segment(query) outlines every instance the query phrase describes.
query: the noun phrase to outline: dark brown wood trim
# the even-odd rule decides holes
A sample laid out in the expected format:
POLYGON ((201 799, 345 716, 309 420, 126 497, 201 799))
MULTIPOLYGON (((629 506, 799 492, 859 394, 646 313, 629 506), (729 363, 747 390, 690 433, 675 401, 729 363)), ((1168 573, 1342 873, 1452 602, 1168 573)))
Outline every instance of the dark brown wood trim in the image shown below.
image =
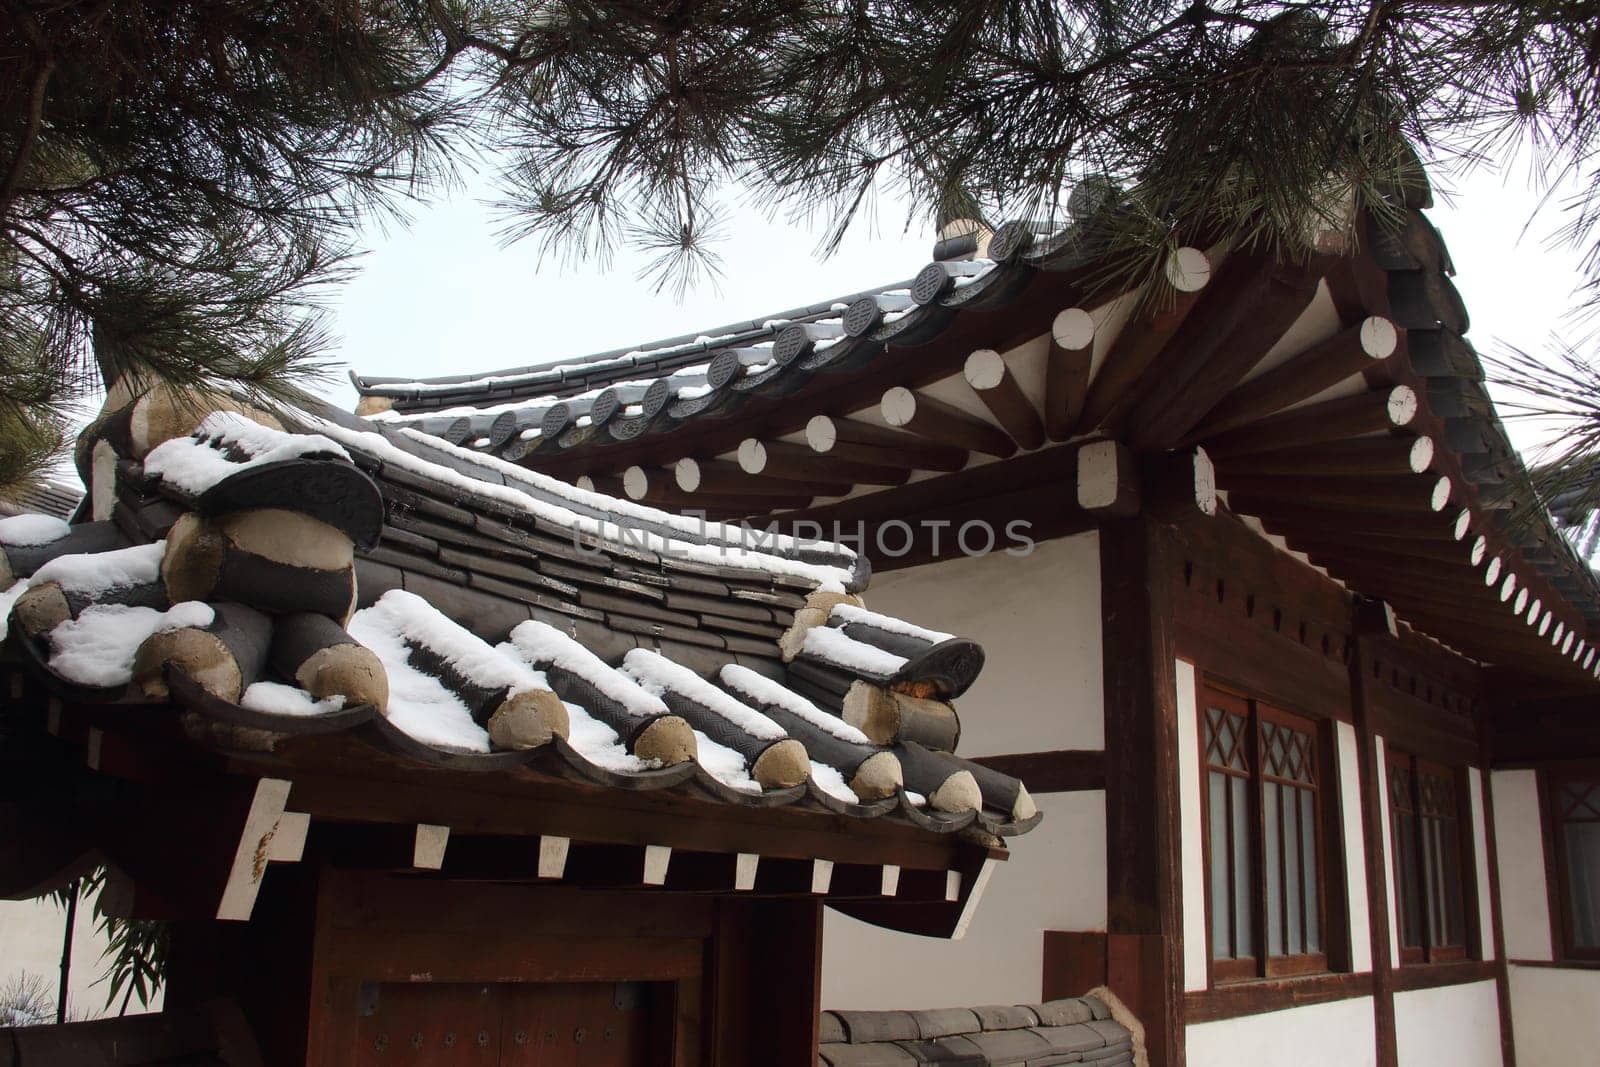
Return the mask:
POLYGON ((1366 862, 1377 1067, 1398 1067, 1390 947, 1390 917, 1385 859, 1389 843, 1383 830, 1380 805, 1386 784, 1380 780, 1375 757, 1376 742, 1367 674, 1375 640, 1388 633, 1386 619, 1390 617, 1381 603, 1369 602, 1358 605, 1355 614, 1355 652, 1350 661, 1351 699, 1357 743, 1357 765, 1361 796, 1361 823, 1366 862))
POLYGON ((1497 961, 1462 960, 1458 961, 1403 966, 1393 972, 1391 983, 1395 992, 1402 992, 1462 984, 1498 978, 1501 968, 1497 961))
POLYGON ((1045 1001, 1079 996, 1108 982, 1108 935, 1102 931, 1067 931, 1047 930, 1043 932, 1042 961, 1042 996, 1045 1001))
POLYGON ((1514 1024, 1506 959, 1496 834, 1490 765, 1492 761, 1490 718, 1486 708, 1479 708, 1477 715, 1482 768, 1479 772, 1486 861, 1488 875, 1491 928, 1488 934, 1494 958, 1499 964, 1497 998, 1500 1020, 1502 1063, 1507 1067, 1516 1067, 1514 1024))
POLYGON ((1600 960, 1545 960, 1513 959, 1506 962, 1512 966, 1564 970, 1600 970, 1600 960))
POLYGON ((1369 972, 1356 973, 1335 973, 1229 983, 1208 990, 1188 992, 1185 996, 1186 1019, 1190 1025, 1373 995, 1373 975, 1369 972))
POLYGON ((1126 999, 1145 1024, 1151 1067, 1180 1067, 1184 1064, 1183 939, 1177 755, 1176 667, 1170 608, 1171 528, 1144 517, 1107 522, 1100 537, 1105 697, 1105 774, 1117 787, 1106 792, 1107 931, 1110 987, 1126 999))
POLYGON ((1056 750, 1036 752, 970 757, 973 762, 1023 781, 1030 793, 1035 795, 1058 792, 1101 790, 1106 788, 1105 750, 1056 750))

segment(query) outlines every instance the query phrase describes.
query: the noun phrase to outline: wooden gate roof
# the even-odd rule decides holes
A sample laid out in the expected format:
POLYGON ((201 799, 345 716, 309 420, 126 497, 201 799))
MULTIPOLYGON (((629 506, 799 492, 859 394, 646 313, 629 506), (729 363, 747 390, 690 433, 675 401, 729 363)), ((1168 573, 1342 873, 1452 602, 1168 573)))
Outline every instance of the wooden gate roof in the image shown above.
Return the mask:
MULTIPOLYGON (((415 821, 420 856, 434 789, 439 828, 462 820, 461 789, 501 798, 505 816, 469 816, 496 834, 566 841, 557 815, 610 794, 621 820, 600 841, 717 852, 704 826, 672 825, 718 819, 717 811, 786 814, 723 835, 750 889, 760 854, 827 863, 806 876, 827 893, 833 860, 872 867, 872 897, 896 893, 872 863, 895 865, 893 840, 945 840, 982 854, 1040 819, 1020 781, 953 755, 961 727, 952 705, 982 669, 983 652, 973 641, 868 611, 858 595, 869 579, 865 561, 841 546, 762 537, 588 492, 425 436, 319 408, 248 411, 225 399, 206 416, 157 390, 111 411, 85 431, 77 455, 92 496, 76 524, 36 514, 0 520, 9 650, 52 697, 52 729, 89 745, 91 766, 113 767, 118 746, 150 744, 149 731, 201 753, 206 767, 284 784, 267 802, 281 820, 291 786, 333 820, 415 821), (646 816, 633 798, 664 797, 646 816), (853 827, 871 825, 875 832, 848 843, 853 827)), ((936 900, 964 903, 966 891, 940 880, 936 900)))

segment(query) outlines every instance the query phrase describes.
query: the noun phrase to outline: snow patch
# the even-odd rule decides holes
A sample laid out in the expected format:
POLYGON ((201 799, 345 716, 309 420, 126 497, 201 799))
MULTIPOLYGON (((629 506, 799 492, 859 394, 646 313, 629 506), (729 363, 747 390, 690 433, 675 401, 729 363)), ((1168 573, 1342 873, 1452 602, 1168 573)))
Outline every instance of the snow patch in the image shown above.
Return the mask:
POLYGON ((622 669, 636 679, 646 690, 659 695, 669 689, 698 703, 751 736, 764 740, 780 740, 787 736, 779 726, 764 715, 742 703, 688 669, 652 650, 636 648, 626 653, 622 669))
POLYGON ((408 648, 403 638, 375 606, 355 613, 347 627, 351 636, 374 653, 384 665, 389 685, 388 719, 394 726, 418 741, 441 749, 473 753, 489 752, 490 744, 487 732, 473 720, 466 705, 438 679, 410 665, 408 648))
POLYGON ((569 714, 570 725, 568 741, 575 750, 589 762, 602 768, 621 773, 635 773, 659 767, 659 761, 642 759, 627 752, 618 735, 609 725, 591 716, 585 708, 568 702, 564 702, 569 714))
POLYGON ((195 600, 176 605, 164 612, 149 607, 114 604, 93 604, 85 608, 77 618, 64 621, 48 634, 51 650, 49 665, 56 674, 78 684, 108 688, 124 685, 131 681, 135 656, 140 645, 156 633, 187 627, 203 628, 214 622, 215 614, 210 605, 195 600))
POLYGON ((8 636, 11 611, 16 601, 30 585, 30 580, 25 578, 15 581, 11 587, 0 594, 0 640, 4 640, 8 636))
POLYGON ((747 761, 738 752, 711 739, 698 729, 693 732, 697 741, 697 762, 705 771, 722 784, 743 792, 758 794, 762 791, 760 784, 750 776, 747 761))
POLYGON ((485 690, 506 690, 508 695, 549 687, 546 678, 518 658, 501 655, 481 639, 443 614, 416 594, 396 589, 387 592, 374 604, 360 613, 368 627, 383 627, 400 639, 424 647, 438 655, 472 684, 485 690))
POLYGON ((288 716, 307 717, 331 713, 343 709, 345 702, 344 694, 335 694, 317 701, 309 692, 294 686, 268 681, 259 681, 249 686, 241 696, 240 706, 263 713, 288 716))
POLYGON ((837 628, 819 626, 807 631, 802 647, 803 651, 836 666, 863 674, 882 677, 892 676, 908 662, 906 658, 854 639, 837 628))
POLYGON ((844 623, 858 622, 886 632, 917 638, 934 644, 953 639, 954 635, 921 627, 906 621, 845 603, 841 603, 834 606, 830 614, 830 620, 838 620, 844 623))
POLYGON ((570 672, 594 686, 604 695, 617 702, 629 714, 648 717, 667 713, 668 709, 659 696, 647 691, 632 679, 612 668, 584 646, 552 625, 536 620, 521 623, 511 631, 508 643, 500 647, 510 649, 536 667, 554 666, 570 672))
POLYGON ((0 518, 0 544, 15 546, 36 546, 50 543, 66 535, 72 527, 63 520, 54 516, 30 513, 0 518))
POLYGON ((64 590, 91 600, 100 600, 110 591, 151 584, 159 580, 166 542, 162 540, 149 544, 95 553, 82 553, 59 556, 40 567, 31 578, 32 585, 54 582, 64 590))
POLYGON ((837 716, 820 709, 809 700, 760 673, 738 664, 723 665, 720 674, 722 682, 759 705, 776 706, 844 741, 866 745, 873 743, 864 733, 837 716))
POLYGON ((196 496, 240 471, 271 463, 314 456, 348 459, 348 454, 337 443, 322 435, 288 433, 263 426, 234 411, 216 411, 206 417, 192 436, 177 438, 161 443, 145 457, 144 468, 147 473, 196 496))
POLYGON ((853 804, 860 804, 860 798, 845 781, 841 772, 832 766, 813 759, 811 763, 811 777, 820 789, 837 799, 853 804))

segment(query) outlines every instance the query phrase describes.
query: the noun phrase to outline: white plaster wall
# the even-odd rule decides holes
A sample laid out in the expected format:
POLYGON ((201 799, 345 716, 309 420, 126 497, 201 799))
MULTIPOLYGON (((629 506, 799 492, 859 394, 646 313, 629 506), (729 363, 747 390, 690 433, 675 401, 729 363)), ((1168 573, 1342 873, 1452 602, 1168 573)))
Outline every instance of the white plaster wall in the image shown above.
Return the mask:
MULTIPOLYGON (((1093 531, 1037 544, 1026 558, 998 551, 982 557, 954 559, 874 576, 865 597, 870 608, 976 640, 986 651, 986 664, 974 686, 956 702, 963 729, 958 752, 970 756, 1067 749, 1102 749, 1104 742, 1102 652, 1098 533, 1093 531)), ((1031 836, 1020 849, 1033 845, 1031 836)))
POLYGON ((1106 921, 1105 806, 1102 790, 1038 796, 1044 820, 1018 843, 1009 860, 996 866, 965 938, 956 942, 884 930, 828 909, 825 913, 822 998, 824 1007, 855 1010, 918 1009, 989 1003, 1022 1003, 1041 997, 1043 930, 1104 930, 1106 921))
POLYGON ((1495 959, 1493 927, 1493 914, 1487 844, 1487 828, 1483 788, 1483 772, 1476 768, 1468 768, 1468 773, 1475 867, 1479 916, 1479 932, 1483 960, 1495 959))
POLYGON ((1392 967, 1399 967, 1399 925, 1392 841, 1385 742, 1381 736, 1374 736, 1374 767, 1377 781, 1383 785, 1379 790, 1380 831, 1382 835, 1386 890, 1386 903, 1388 918, 1390 963, 1392 967))
MULTIPOLYGON (((1495 981, 1487 981, 1396 993, 1394 1008, 1399 1067, 1499 1067, 1503 1062, 1500 1043, 1499 1010, 1495 981)), ((1530 1065, 1558 1062, 1534 1059, 1527 1061, 1530 1065)))
POLYGON ((1513 963, 1509 968, 1514 1044, 1518 1064, 1522 1066, 1594 1064, 1600 1056, 1600 971, 1517 966, 1513 963))
MULTIPOLYGON (((0 992, 6 991, 22 975, 37 975, 44 979, 52 1009, 59 989, 59 971, 66 910, 47 899, 16 901, 0 900, 0 992)), ((116 1012, 106 1008, 107 985, 100 981, 108 962, 102 959, 107 940, 97 932, 91 901, 82 900, 79 905, 74 931, 72 964, 69 977, 68 1014, 73 1019, 99 1018, 116 1012)), ((140 1010, 136 1000, 130 1004, 130 1013, 140 1010)))
POLYGON ((1535 771, 1529 770, 1492 771, 1490 778, 1493 804, 1505 950, 1508 960, 1551 960, 1553 956, 1543 839, 1535 771))
MULTIPOLYGON (((1188 1026, 1186 1030, 1186 1062, 1189 1067, 1370 1067, 1377 1061, 1372 997, 1359 997, 1346 1000, 1188 1026)), ((1402 1067, 1412 1067, 1402 1058, 1402 1067)))
POLYGON ((1208 930, 1205 907, 1206 884, 1202 830, 1203 823, 1196 668, 1181 660, 1176 663, 1176 730, 1178 755, 1181 863, 1184 939, 1184 989, 1203 990, 1208 986, 1208 930))
POLYGON ((1361 815, 1361 793, 1358 762, 1358 741, 1353 725, 1339 721, 1336 725, 1336 750, 1342 823, 1346 848, 1347 908, 1351 942, 1351 969, 1356 973, 1369 971, 1372 966, 1370 917, 1363 822, 1361 815))

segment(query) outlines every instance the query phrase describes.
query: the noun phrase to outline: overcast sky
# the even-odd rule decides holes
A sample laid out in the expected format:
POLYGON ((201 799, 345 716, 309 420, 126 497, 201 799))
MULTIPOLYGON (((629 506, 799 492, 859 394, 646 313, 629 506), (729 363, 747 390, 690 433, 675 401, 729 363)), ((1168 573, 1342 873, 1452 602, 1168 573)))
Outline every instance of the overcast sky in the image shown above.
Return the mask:
MULTIPOLYGON (((479 182, 417 213, 408 228, 369 232, 362 274, 332 301, 340 359, 362 373, 423 377, 543 363, 705 329, 910 277, 929 260, 933 235, 919 226, 907 233, 902 212, 885 208, 872 226, 858 225, 841 252, 826 260, 817 257, 817 230, 768 218, 754 209, 735 209, 718 249, 724 272, 717 285, 703 284, 680 301, 636 279, 642 258, 621 253, 608 271, 593 263, 575 266, 540 257, 535 241, 502 247, 494 213, 481 203, 489 191, 479 182)), ((1454 203, 1439 197, 1430 215, 1445 237, 1472 320, 1470 339, 1484 352, 1503 342, 1542 351, 1552 330, 1561 327, 1578 278, 1576 254, 1550 248, 1547 239, 1559 220, 1554 212, 1523 233, 1537 200, 1521 171, 1504 176, 1482 171, 1454 183, 1454 203)), ((346 410, 354 405, 355 392, 343 377, 325 392, 346 410)), ((1513 434, 1525 448, 1530 434, 1513 425, 1513 434)))

